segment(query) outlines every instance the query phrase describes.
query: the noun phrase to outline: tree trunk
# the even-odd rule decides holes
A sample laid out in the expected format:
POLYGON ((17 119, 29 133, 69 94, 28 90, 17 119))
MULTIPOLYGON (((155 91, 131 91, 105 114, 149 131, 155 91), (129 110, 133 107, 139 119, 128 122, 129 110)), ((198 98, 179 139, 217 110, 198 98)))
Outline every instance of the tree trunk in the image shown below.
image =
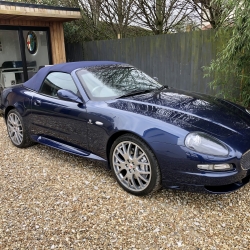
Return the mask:
POLYGON ((156 19, 155 23, 156 29, 156 34, 162 34, 163 32, 163 1, 165 0, 156 0, 155 5, 156 3, 155 9, 156 7, 156 19))

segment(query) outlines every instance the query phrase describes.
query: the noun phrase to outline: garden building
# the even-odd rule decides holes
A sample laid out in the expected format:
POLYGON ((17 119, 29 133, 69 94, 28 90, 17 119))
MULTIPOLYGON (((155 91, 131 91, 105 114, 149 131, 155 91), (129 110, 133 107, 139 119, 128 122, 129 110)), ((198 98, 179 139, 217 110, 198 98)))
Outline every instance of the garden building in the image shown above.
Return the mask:
POLYGON ((23 82, 27 80, 35 74, 39 69, 45 65, 66 62, 64 38, 63 23, 81 18, 80 9, 76 8, 70 8, 50 6, 12 2, 0 1, 0 86, 5 87, 23 82))

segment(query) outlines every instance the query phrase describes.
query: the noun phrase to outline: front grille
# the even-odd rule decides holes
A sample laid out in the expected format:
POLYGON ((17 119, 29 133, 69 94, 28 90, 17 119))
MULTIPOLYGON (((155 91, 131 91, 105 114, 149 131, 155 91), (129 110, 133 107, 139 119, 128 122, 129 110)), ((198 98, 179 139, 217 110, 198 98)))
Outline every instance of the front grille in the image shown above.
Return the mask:
POLYGON ((248 151, 244 154, 243 155, 240 162, 241 162, 241 165, 242 169, 246 170, 250 169, 250 150, 248 151))

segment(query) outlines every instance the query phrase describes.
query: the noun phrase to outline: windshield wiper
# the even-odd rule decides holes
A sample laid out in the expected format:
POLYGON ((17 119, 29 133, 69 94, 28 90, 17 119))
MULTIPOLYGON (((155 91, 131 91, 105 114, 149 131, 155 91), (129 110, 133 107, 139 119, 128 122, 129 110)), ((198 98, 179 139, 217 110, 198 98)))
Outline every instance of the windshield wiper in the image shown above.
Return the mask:
POLYGON ((150 89, 146 90, 139 90, 141 91, 136 90, 131 92, 127 94, 122 95, 118 97, 117 98, 117 99, 120 98, 132 96, 142 94, 148 93, 155 90, 156 89, 150 89))
POLYGON ((166 89, 170 87, 166 86, 162 85, 164 86, 162 86, 159 88, 155 90, 162 90, 166 88, 166 89))
POLYGON ((136 90, 131 92, 127 94, 122 95, 118 97, 117 98, 117 99, 120 98, 132 96, 140 94, 143 94, 155 91, 163 90, 164 89, 169 87, 167 86, 162 86, 159 88, 144 90, 138 90, 140 91, 136 90))

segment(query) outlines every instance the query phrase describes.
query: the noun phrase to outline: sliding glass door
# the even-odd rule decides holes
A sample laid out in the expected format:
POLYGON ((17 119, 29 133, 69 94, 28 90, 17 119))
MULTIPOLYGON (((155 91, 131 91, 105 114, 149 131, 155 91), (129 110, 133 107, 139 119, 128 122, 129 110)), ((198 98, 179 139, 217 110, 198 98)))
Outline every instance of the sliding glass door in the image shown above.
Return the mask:
POLYGON ((51 64, 51 57, 49 39, 49 30, 45 28, 23 27, 16 27, 0 26, 0 88, 4 88, 12 85, 19 84, 24 82, 30 78, 43 66, 51 64))

